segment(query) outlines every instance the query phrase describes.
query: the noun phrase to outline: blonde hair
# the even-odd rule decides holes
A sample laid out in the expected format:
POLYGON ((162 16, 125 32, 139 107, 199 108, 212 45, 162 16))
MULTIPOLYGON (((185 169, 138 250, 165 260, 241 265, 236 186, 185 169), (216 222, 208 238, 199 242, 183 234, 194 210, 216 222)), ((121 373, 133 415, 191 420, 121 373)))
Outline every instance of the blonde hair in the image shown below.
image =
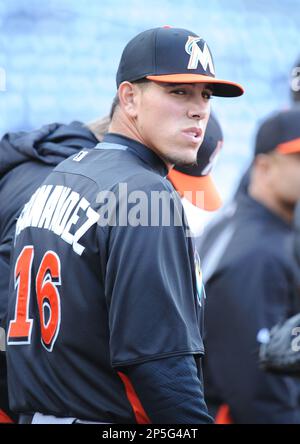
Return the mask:
POLYGON ((92 132, 99 141, 101 143, 104 137, 104 136, 108 131, 108 130, 111 120, 109 116, 104 116, 106 117, 99 118, 87 123, 85 126, 92 132))

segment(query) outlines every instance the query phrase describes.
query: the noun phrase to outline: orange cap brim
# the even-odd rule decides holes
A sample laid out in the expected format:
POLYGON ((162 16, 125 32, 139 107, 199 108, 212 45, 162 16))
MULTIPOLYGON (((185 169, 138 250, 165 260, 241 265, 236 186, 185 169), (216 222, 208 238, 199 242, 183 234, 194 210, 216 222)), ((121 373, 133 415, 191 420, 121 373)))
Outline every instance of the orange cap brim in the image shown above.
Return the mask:
POLYGON ((169 171, 168 178, 172 183, 175 188, 179 193, 183 197, 187 198, 191 203, 199 208, 209 211, 214 211, 220 208, 222 204, 222 201, 213 181, 211 176, 193 176, 185 174, 174 169, 169 171))
POLYGON ((280 152, 282 154, 291 154, 300 152, 300 138, 298 138, 281 144, 276 147, 276 151, 280 152))
POLYGON ((235 97, 240 96, 245 92, 242 86, 236 83, 230 81, 218 79, 204 75, 198 74, 168 74, 166 75, 151 75, 146 77, 147 79, 158 82, 175 83, 203 83, 212 84, 216 85, 216 89, 213 93, 213 95, 221 96, 226 97, 235 97))

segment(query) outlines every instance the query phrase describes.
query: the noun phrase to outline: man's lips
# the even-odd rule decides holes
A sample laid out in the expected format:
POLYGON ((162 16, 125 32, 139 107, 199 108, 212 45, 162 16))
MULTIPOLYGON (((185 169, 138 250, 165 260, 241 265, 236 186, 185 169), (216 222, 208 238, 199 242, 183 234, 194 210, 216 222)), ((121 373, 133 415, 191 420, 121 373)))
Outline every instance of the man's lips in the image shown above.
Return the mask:
POLYGON ((201 141, 202 133, 203 133, 202 129, 195 127, 191 127, 182 131, 183 134, 191 140, 195 142, 199 142, 201 141))

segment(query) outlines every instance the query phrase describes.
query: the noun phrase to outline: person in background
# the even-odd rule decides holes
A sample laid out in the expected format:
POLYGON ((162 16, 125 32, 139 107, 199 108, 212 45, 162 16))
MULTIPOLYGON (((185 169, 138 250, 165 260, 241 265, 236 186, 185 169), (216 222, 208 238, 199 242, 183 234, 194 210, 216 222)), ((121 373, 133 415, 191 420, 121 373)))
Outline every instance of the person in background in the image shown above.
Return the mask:
MULTIPOLYGON (((212 241, 206 254, 199 247, 199 253, 203 260, 202 265, 206 272, 205 278, 207 298, 205 316, 205 338, 206 354, 204 366, 204 372, 207 401, 210 413, 217 417, 221 405, 229 406, 230 419, 235 423, 300 423, 300 390, 299 381, 292 378, 268 374, 259 368, 258 356, 260 344, 268 339, 268 331, 276 323, 291 316, 299 311, 300 301, 294 283, 295 262, 290 253, 289 247, 293 233, 292 226, 295 208, 300 196, 300 110, 296 108, 288 111, 277 113, 268 118, 261 126, 257 134, 254 158, 250 169, 239 191, 235 210, 217 243, 212 241)), ((207 241, 204 236, 203 245, 207 241)))
MULTIPOLYGON (((261 345, 260 350, 260 364, 265 371, 279 372, 286 375, 300 375, 300 354, 297 346, 293 347, 295 344, 295 332, 299 331, 300 323, 300 313, 290 318, 275 325, 270 332, 270 336, 267 342, 261 345)), ((294 213, 294 231, 290 246, 290 253, 292 257, 295 257, 297 266, 295 272, 295 286, 300 293, 300 202, 299 200, 294 213)), ((300 101, 300 59, 298 59, 291 70, 290 77, 290 94, 292 101, 292 106, 299 109, 300 101)))

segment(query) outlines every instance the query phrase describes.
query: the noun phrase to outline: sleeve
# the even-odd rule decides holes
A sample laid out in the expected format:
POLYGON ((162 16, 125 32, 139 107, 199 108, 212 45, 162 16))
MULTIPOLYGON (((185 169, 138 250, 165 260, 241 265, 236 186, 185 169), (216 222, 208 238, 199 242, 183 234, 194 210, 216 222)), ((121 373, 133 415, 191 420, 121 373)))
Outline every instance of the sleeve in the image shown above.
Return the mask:
POLYGON ((222 401, 229 404, 231 414, 235 423, 300 423, 299 394, 299 382, 292 378, 268 374, 259 368, 258 358, 259 348, 259 337, 265 329, 269 329, 280 320, 286 317, 288 312, 290 292, 285 270, 279 260, 268 256, 261 251, 239 262, 238 266, 231 266, 214 275, 207 284, 207 300, 205 316, 205 342, 207 354, 204 367, 205 375, 219 395, 222 401))
MULTIPOLYGON (((199 315, 195 292, 194 268, 191 259, 189 241, 186 237, 184 222, 178 223, 181 203, 179 199, 171 199, 169 207, 170 219, 155 224, 151 218, 156 218, 157 213, 154 214, 148 189, 155 190, 155 185, 150 187, 143 187, 147 203, 139 201, 138 205, 129 205, 127 213, 131 218, 126 226, 117 225, 111 228, 109 239, 108 257, 105 282, 107 303, 109 315, 111 360, 113 366, 128 365, 160 358, 178 355, 203 353, 203 345, 199 327, 199 315), (145 210, 148 215, 148 224, 136 224, 131 216, 139 204, 140 218, 145 210)), ((168 199, 169 191, 163 193, 163 199, 168 199)), ((156 188, 161 191, 162 186, 156 188)))
POLYGON ((143 406, 153 424, 205 424, 214 422, 208 414, 206 405, 203 396, 203 383, 198 377, 196 364, 193 356, 187 355, 188 356, 173 357, 151 361, 144 363, 127 367, 125 370, 138 396, 142 401, 143 406))

